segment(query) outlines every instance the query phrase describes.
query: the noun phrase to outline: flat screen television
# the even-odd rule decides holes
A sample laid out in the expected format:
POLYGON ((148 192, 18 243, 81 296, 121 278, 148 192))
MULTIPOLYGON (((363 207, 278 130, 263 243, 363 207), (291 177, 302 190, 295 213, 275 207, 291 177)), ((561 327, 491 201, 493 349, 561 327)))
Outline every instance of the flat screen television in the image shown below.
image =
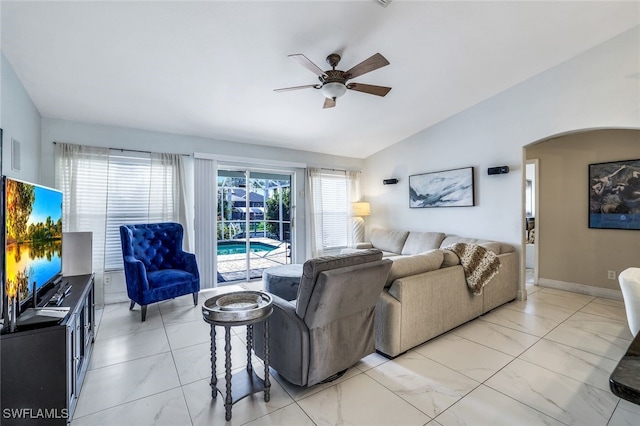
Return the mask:
POLYGON ((16 295, 21 309, 26 304, 33 304, 34 289, 38 300, 50 288, 54 287, 61 278, 62 268, 62 209, 63 199, 62 192, 54 189, 10 178, 3 177, 4 213, 4 256, 5 296, 10 297, 16 295))

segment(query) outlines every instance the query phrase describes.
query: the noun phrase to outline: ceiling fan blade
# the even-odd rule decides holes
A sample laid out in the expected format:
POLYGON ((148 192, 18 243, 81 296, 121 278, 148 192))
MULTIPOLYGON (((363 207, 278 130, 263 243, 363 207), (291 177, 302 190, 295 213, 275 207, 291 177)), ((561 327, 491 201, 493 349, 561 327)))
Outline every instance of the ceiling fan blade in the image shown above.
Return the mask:
POLYGON ((351 83, 347 85, 348 89, 379 96, 384 97, 391 89, 390 87, 386 87, 382 86, 372 85, 357 83, 351 83))
POLYGON ((324 104, 323 105, 323 109, 335 107, 336 106, 336 102, 335 99, 329 98, 325 98, 324 104))
POLYGON ((326 77, 326 73, 310 60, 303 54, 293 54, 287 56, 292 59, 315 74, 320 77, 326 77))
POLYGON ((376 53, 376 54, 356 65, 344 73, 348 79, 354 78, 375 70, 390 64, 387 59, 383 57, 380 53, 376 53))
POLYGON ((276 92, 280 92, 296 90, 310 88, 318 88, 319 85, 313 84, 312 85, 308 85, 291 87, 276 89, 273 90, 276 92))

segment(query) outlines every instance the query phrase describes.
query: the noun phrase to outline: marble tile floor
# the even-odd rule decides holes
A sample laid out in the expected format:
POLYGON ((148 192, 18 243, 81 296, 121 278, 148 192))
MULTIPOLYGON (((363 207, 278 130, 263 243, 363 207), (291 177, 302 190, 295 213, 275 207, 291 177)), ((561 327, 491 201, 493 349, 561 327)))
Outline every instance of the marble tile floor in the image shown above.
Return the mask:
MULTIPOLYGON (((215 425, 227 423, 235 425, 427 425, 431 426, 466 425, 640 425, 640 407, 614 396, 609 390, 608 377, 632 339, 626 321, 622 302, 529 285, 527 301, 514 301, 391 360, 375 353, 361 360, 337 381, 306 388, 292 386, 273 371, 270 403, 264 403, 262 393, 245 398, 234 405, 231 422, 225 422, 223 398, 210 399, 210 378, 209 327, 202 319, 200 306, 194 308, 190 295, 149 306, 146 322, 140 323, 139 307, 130 312, 127 304, 107 305, 103 312, 92 357, 71 426, 100 425, 215 425)), ((245 327, 232 328, 233 370, 246 367, 245 327)), ((257 281, 201 292, 200 304, 215 292, 260 288, 261 282, 257 281)), ((217 371, 223 373, 223 344, 219 344, 217 371)), ((253 364, 259 375, 263 374, 261 361, 253 356, 253 364)))

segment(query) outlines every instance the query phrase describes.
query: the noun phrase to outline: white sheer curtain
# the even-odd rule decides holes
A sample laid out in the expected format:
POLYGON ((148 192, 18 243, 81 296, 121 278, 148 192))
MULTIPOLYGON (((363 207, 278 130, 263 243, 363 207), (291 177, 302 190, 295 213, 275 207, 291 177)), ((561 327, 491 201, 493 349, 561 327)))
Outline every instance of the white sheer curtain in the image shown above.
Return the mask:
POLYGON ((310 192, 309 201, 311 248, 313 257, 337 253, 342 249, 352 245, 353 239, 351 213, 351 202, 359 199, 360 187, 359 172, 330 170, 314 168, 308 168, 307 173, 310 192))
MULTIPOLYGON (((182 223, 185 230, 183 247, 188 248, 191 240, 189 234, 190 226, 186 226, 187 221, 185 191, 185 176, 182 154, 140 153, 71 144, 57 143, 55 151, 56 159, 56 185, 64 193, 63 224, 64 232, 93 231, 93 266, 96 276, 96 283, 102 286, 104 271, 122 270, 122 259, 118 226, 125 223, 136 223, 174 221, 182 223)), ((123 298, 112 293, 122 293, 126 296, 124 287, 110 290, 112 302, 123 298)))
MULTIPOLYGON (((362 193, 360 176, 360 172, 352 171, 345 171, 346 176, 349 194, 350 198, 349 207, 351 210, 351 203, 354 202, 361 201, 362 193)), ((351 217, 351 211, 350 214, 351 217)))
POLYGON ((148 209, 149 215, 148 222, 157 222, 174 221, 182 223, 185 231, 183 245, 184 249, 191 248, 192 237, 190 234, 191 226, 185 226, 188 222, 187 209, 185 173, 182 154, 150 153, 151 163, 149 185, 149 205, 148 209))
POLYGON ((55 186, 63 192, 63 232, 69 232, 92 231, 93 237, 92 262, 96 280, 96 295, 103 295, 103 287, 107 194, 107 186, 109 166, 109 149, 57 143, 55 147, 55 157, 56 165, 55 186))

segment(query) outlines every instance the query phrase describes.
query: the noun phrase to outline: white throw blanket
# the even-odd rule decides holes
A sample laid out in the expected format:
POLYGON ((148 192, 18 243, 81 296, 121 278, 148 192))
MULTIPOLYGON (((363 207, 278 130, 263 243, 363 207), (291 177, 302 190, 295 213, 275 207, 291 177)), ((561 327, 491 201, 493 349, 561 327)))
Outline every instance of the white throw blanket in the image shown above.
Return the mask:
POLYGON ((443 248, 452 251, 459 257, 463 268, 468 287, 470 288, 474 295, 481 295, 484 287, 498 272, 501 265, 500 260, 496 254, 479 245, 466 243, 457 243, 443 248))

